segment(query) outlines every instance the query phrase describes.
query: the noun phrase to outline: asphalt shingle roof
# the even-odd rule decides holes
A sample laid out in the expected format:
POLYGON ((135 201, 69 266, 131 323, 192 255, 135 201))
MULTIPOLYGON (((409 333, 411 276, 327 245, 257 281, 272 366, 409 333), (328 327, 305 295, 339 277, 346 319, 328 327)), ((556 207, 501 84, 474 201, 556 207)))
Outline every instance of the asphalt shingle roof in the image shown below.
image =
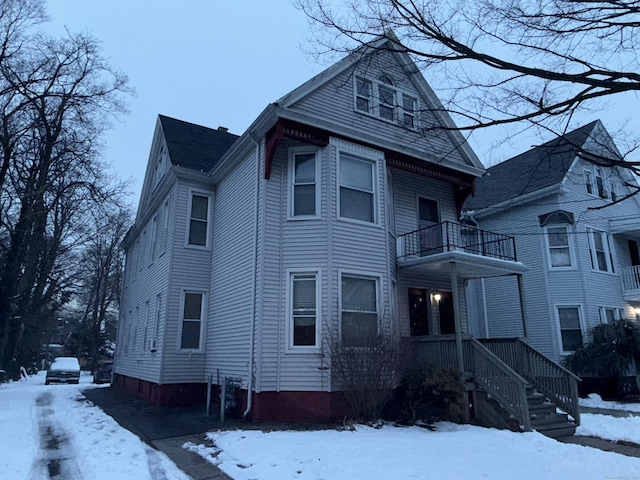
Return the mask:
POLYGON ((576 156, 598 122, 597 120, 555 139, 489 168, 483 177, 476 179, 476 192, 474 197, 470 197, 465 203, 465 210, 477 210, 498 204, 545 188, 560 183, 566 174, 576 156))
POLYGON ((160 120, 172 164, 204 172, 208 172, 214 165, 235 142, 240 137, 222 130, 213 129, 165 116, 159 115, 160 120))

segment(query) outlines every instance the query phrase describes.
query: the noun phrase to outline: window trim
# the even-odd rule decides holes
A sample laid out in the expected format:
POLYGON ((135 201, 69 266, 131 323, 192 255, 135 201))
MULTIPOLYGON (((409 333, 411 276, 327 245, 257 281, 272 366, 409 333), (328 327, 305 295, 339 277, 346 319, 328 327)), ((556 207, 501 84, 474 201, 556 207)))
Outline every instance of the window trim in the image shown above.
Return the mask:
MULTIPOLYGON (((353 75, 353 102, 354 111, 409 130, 418 132, 420 123, 419 113, 420 111, 420 102, 419 95, 414 94, 394 84, 372 78, 357 73, 353 75), (380 115, 380 107, 384 106, 388 108, 390 104, 381 103, 380 88, 386 89, 393 92, 393 104, 391 108, 393 119, 389 119, 380 115), (404 122, 404 116, 406 111, 404 107, 404 98, 406 97, 414 101, 414 110, 409 114, 413 119, 413 127, 406 126, 404 122), (370 87, 368 97, 361 95, 358 91, 358 81, 366 82, 370 87), (358 98, 367 99, 369 106, 368 112, 358 108, 358 98)), ((383 74, 387 78, 389 77, 383 74)))
MULTIPOLYGON (((378 159, 357 154, 347 149, 339 148, 337 152, 337 170, 336 175, 337 187, 336 191, 337 195, 337 219, 339 220, 357 223, 363 225, 379 225, 379 208, 378 204, 379 200, 378 175, 378 159), (367 163, 371 166, 372 180, 372 189, 371 193, 373 197, 372 207, 373 220, 372 222, 344 216, 341 213, 341 209, 342 197, 341 193, 342 183, 341 167, 343 154, 357 161, 367 163)), ((359 190, 351 187, 344 187, 356 191, 368 193, 363 190, 359 190)))
MULTIPOLYGON (((189 248, 202 249, 210 249, 210 238, 212 218, 212 195, 198 190, 193 190, 189 189, 189 197, 187 215, 187 220, 185 240, 185 246, 189 248), (207 198, 208 201, 207 206, 206 233, 204 245, 190 243, 191 223, 192 219, 193 201, 195 196, 207 198)), ((194 219, 197 221, 203 221, 200 219, 194 219)))
POLYGON ((562 328, 560 323, 559 308, 573 308, 577 309, 579 318, 581 336, 582 342, 583 347, 586 343, 585 334, 585 330, 583 307, 581 304, 555 304, 554 307, 554 312, 556 321, 558 338, 558 342, 560 354, 565 355, 569 355, 575 352, 575 350, 565 350, 562 337, 562 328))
POLYGON ((321 204, 321 174, 319 156, 319 149, 306 147, 298 147, 289 149, 288 180, 288 191, 287 220, 304 220, 319 219, 321 216, 320 212, 321 204), (305 154, 314 154, 315 167, 315 176, 314 180, 315 192, 315 213, 312 215, 294 215, 295 201, 295 160, 297 155, 303 155, 305 154))
POLYGON ((590 265, 593 272, 612 274, 617 274, 615 253, 611 236, 609 232, 599 229, 591 227, 586 227, 588 245, 590 257, 590 265), (602 235, 604 249, 605 259, 607 266, 606 270, 601 270, 598 266, 598 261, 594 233, 596 232, 602 235))
POLYGON ((569 225, 556 223, 543 226, 544 232, 546 249, 548 260, 548 268, 555 271, 562 270, 576 270, 576 265, 575 254, 572 239, 571 229, 569 225), (554 266, 552 262, 552 257, 551 252, 552 248, 558 249, 563 247, 551 247, 549 239, 549 229, 553 229, 556 228, 563 228, 566 230, 567 242, 567 247, 569 250, 570 265, 564 266, 554 266))
POLYGON ((625 319, 625 312, 624 308, 620 307, 616 307, 604 305, 598 305, 598 315, 600 324, 608 324, 609 322, 607 321, 606 314, 607 311, 613 311, 615 315, 614 321, 615 320, 625 319))
POLYGON ((339 327, 339 334, 340 344, 346 347, 358 347, 358 345, 345 345, 343 337, 343 293, 342 288, 343 278, 346 277, 367 280, 372 280, 375 282, 376 304, 376 313, 377 333, 380 334, 380 327, 381 303, 382 275, 376 273, 338 269, 338 278, 339 282, 338 287, 338 313, 339 317, 338 321, 339 327))
POLYGON ((202 353, 204 350, 204 335, 206 319, 207 296, 206 291, 196 289, 186 288, 181 290, 179 317, 179 321, 177 339, 177 350, 181 353, 202 353), (197 294, 201 295, 200 319, 199 344, 197 348, 182 348, 182 340, 183 326, 185 321, 189 321, 194 322, 194 319, 184 319, 186 294, 197 294))
POLYGON ((286 332, 286 344, 285 353, 317 353, 321 351, 322 341, 321 335, 322 327, 322 281, 321 270, 318 266, 300 269, 286 269, 287 284, 286 295, 287 315, 286 332), (294 323, 293 300, 293 293, 294 277, 304 275, 315 275, 315 292, 316 296, 315 315, 315 345, 294 345, 294 323))

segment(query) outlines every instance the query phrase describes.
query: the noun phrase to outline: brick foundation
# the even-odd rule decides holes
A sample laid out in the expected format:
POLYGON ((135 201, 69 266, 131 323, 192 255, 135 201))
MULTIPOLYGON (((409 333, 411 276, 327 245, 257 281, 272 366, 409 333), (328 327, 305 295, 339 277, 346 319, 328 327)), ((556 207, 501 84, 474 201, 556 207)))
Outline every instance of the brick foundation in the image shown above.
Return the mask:
POLYGON ((115 374, 113 380, 112 385, 117 388, 121 388, 140 397, 155 406, 162 407, 182 407, 198 405, 204 405, 206 401, 206 384, 202 383, 174 384, 159 385, 148 381, 131 377, 115 374))

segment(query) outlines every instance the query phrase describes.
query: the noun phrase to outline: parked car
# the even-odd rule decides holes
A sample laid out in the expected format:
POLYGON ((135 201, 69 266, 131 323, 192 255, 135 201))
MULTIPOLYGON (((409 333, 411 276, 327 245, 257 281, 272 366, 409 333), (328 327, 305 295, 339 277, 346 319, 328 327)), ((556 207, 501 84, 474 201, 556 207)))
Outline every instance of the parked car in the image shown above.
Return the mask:
POLYGON ((78 360, 73 357, 57 357, 50 366, 46 374, 45 385, 49 385, 51 383, 73 383, 78 384, 80 376, 80 366, 78 360))
POLYGON ((113 362, 109 361, 101 364, 97 367, 94 373, 93 379, 93 383, 99 384, 106 383, 111 383, 112 379, 113 366, 113 362))

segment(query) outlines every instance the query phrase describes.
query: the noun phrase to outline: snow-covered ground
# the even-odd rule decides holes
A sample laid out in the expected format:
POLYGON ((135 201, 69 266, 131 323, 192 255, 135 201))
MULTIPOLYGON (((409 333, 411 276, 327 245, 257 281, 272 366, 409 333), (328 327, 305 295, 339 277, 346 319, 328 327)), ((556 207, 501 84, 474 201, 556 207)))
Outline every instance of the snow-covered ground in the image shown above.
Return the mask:
MULTIPOLYGON (((208 435, 215 443, 214 449, 199 445, 186 445, 217 465, 235 480, 340 479, 436 479, 483 478, 499 480, 513 479, 527 480, 579 478, 583 479, 640 478, 640 459, 580 446, 560 443, 534 432, 523 434, 441 422, 435 431, 414 427, 385 426, 381 429, 359 426, 353 431, 322 430, 316 431, 274 431, 240 430, 212 432, 208 435)), ((184 480, 188 478, 163 454, 152 449, 82 397, 80 392, 87 388, 103 388, 90 384, 90 376, 82 375, 80 385, 62 385, 44 386, 44 373, 20 382, 0 385, 0 480, 38 480, 47 478, 128 480, 151 479, 184 480)), ((578 434, 640 443, 640 417, 616 418, 605 415, 584 414, 578 434)), ((615 404, 592 397, 584 402, 602 408, 631 410, 640 406, 615 404)))
POLYGON ((37 480, 53 478, 80 480, 116 480, 137 479, 144 480, 189 480, 188 476, 181 471, 164 454, 149 447, 136 436, 120 426, 100 409, 82 398, 80 391, 86 388, 102 388, 91 384, 91 375, 81 375, 80 385, 44 385, 45 371, 24 381, 0 385, 0 480, 37 480))

